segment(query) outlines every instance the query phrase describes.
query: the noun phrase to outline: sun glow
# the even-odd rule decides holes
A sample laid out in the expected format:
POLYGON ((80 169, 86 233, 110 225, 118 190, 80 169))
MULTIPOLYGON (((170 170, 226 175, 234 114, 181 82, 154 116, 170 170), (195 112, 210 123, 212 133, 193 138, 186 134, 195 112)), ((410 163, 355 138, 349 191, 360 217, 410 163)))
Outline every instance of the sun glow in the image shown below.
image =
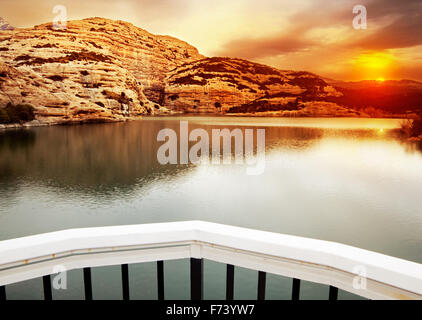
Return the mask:
POLYGON ((383 83, 389 74, 394 63, 394 58, 392 55, 385 53, 366 53, 362 54, 354 60, 355 68, 361 75, 362 78, 367 79, 375 79, 383 83))

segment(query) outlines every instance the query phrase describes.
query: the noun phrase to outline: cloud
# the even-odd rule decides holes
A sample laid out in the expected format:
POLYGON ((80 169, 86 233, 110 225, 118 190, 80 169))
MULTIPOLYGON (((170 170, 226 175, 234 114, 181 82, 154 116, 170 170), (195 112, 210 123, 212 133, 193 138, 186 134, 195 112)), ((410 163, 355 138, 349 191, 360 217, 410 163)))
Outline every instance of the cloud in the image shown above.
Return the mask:
MULTIPOLYGON (((225 56, 231 56, 249 59, 259 59, 297 52, 305 51, 322 45, 321 41, 312 37, 308 37, 308 33, 317 28, 330 27, 341 22, 344 19, 339 19, 337 14, 333 14, 340 12, 343 16, 346 7, 348 7, 350 22, 352 18, 351 11, 352 6, 344 6, 327 7, 326 2, 318 1, 304 9, 285 17, 289 25, 284 31, 274 30, 274 34, 258 38, 254 36, 231 40, 223 44, 220 50, 216 52, 216 55, 225 56), (327 16, 333 17, 327 20, 327 16)), ((343 0, 343 2, 349 2, 349 0, 343 0)))
POLYGON ((54 20, 54 15, 52 12, 53 7, 58 4, 63 5, 67 8, 67 12, 69 20, 100 16, 101 17, 129 21, 142 26, 152 21, 160 20, 164 24, 169 19, 181 18, 186 14, 190 14, 190 6, 193 0, 92 0, 88 1, 78 0, 45 0, 36 2, 32 0, 0 0, 0 16, 5 18, 17 27, 29 27, 54 20))
POLYGON ((389 24, 380 28, 373 33, 360 40, 350 43, 350 46, 375 50, 379 50, 412 47, 422 44, 422 36, 421 32, 422 28, 422 1, 421 1, 418 9, 405 15, 401 14, 396 19, 392 18, 393 21, 389 24))
POLYGON ((422 44, 422 38, 420 30, 422 30, 422 0, 383 0, 361 1, 367 8, 368 16, 368 29, 356 31, 352 27, 353 14, 352 9, 356 3, 348 0, 343 0, 327 5, 326 1, 318 1, 296 13, 289 16, 290 29, 270 36, 259 38, 250 37, 229 41, 223 44, 221 50, 216 53, 220 55, 235 56, 250 59, 257 59, 282 55, 320 47, 325 47, 327 43, 334 44, 333 48, 351 48, 371 50, 378 50, 413 47, 422 44), (317 29, 322 30, 326 29, 326 37, 314 38, 310 35, 317 29), (350 28, 340 36, 334 32, 330 33, 330 28, 350 28))
POLYGON ((399 0, 401 1, 393 0, 373 0, 371 1, 367 1, 368 3, 364 5, 367 7, 368 14, 374 19, 376 19, 387 16, 394 15, 402 15, 400 16, 408 15, 412 15, 421 9, 421 4, 422 4, 420 0, 399 0))
POLYGON ((247 59, 256 59, 279 55, 283 53, 295 52, 307 49, 313 46, 315 42, 299 38, 295 35, 282 35, 280 36, 275 36, 255 39, 253 38, 246 38, 237 40, 233 40, 225 44, 225 49, 219 51, 217 55, 226 56, 241 57, 247 59))

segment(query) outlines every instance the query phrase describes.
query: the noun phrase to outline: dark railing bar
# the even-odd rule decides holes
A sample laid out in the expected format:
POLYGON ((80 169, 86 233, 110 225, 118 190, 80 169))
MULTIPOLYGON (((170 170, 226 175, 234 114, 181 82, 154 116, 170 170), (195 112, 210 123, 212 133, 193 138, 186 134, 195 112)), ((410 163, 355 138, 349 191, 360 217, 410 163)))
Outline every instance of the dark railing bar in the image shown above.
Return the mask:
POLYGON ((83 269, 84 279, 85 298, 85 300, 92 300, 93 298, 92 293, 92 289, 91 272, 91 268, 87 267, 83 269))
POLYGON ((164 262, 162 261, 157 261, 157 282, 158 296, 158 300, 163 300, 165 299, 164 290, 164 262))
POLYGON ((123 300, 130 300, 129 281, 129 271, 128 264, 123 264, 121 265, 122 279, 122 286, 123 296, 123 300))
POLYGON ((45 275, 47 276, 43 276, 43 282, 44 296, 44 300, 48 300, 48 301, 52 300, 52 292, 51 283, 51 279, 50 275, 45 275))
POLYGON ((292 296, 292 300, 299 300, 300 296, 300 279, 293 278, 292 296))
POLYGON ((0 286, 0 301, 5 301, 6 299, 6 287, 4 286, 0 286))
POLYGON ((201 259, 191 258, 190 263, 191 268, 190 272, 191 288, 191 300, 202 300, 203 298, 203 259, 201 259))
POLYGON ((330 301, 334 301, 338 299, 338 288, 333 286, 329 286, 329 299, 330 301))
POLYGON ((261 271, 259 271, 258 276, 258 288, 257 299, 260 300, 265 300, 266 281, 266 273, 261 271))
POLYGON ((227 263, 226 280, 226 300, 233 300, 234 298, 234 265, 228 264, 227 263))

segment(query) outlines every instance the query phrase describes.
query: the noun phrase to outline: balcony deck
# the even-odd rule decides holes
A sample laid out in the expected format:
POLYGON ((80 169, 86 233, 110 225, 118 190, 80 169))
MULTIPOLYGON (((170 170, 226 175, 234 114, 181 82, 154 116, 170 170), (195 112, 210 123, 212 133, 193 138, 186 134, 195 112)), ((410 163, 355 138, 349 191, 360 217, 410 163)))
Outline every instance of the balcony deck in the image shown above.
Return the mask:
POLYGON ((371 299, 422 299, 422 265, 416 263, 337 243, 199 221, 178 222, 77 229, 66 230, 9 240, 0 242, 0 300, 6 298, 7 285, 43 276, 45 299, 51 299, 51 286, 50 275, 55 273, 55 267, 59 265, 67 270, 84 269, 85 291, 85 299, 92 299, 91 276, 90 267, 122 265, 123 297, 129 299, 128 264, 157 261, 158 297, 164 299, 163 263, 167 260, 191 258, 191 299, 201 299, 203 290, 202 260, 206 259, 227 264, 227 279, 226 283, 227 299, 233 299, 234 274, 236 266, 252 269, 258 271, 258 299, 265 299, 266 272, 293 278, 292 299, 299 299, 300 279, 330 285, 329 299, 337 299, 338 288, 371 299))

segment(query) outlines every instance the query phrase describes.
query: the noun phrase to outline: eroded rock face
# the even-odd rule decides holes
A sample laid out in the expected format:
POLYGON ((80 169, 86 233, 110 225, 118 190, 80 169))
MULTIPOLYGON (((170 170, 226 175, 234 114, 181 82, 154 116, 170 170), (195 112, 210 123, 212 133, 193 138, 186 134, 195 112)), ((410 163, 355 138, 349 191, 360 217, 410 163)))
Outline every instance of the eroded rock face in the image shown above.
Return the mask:
POLYGON ((283 71, 264 65, 255 63, 240 59, 222 58, 207 58, 202 60, 182 65, 169 73, 166 79, 166 87, 164 104, 172 110, 188 112, 229 113, 247 113, 271 111, 288 111, 299 110, 305 107, 305 103, 312 101, 322 101, 326 98, 339 96, 342 94, 325 82, 319 77, 308 72, 283 71))
POLYGON ((26 29, 0 30, 0 107, 10 102, 14 105, 29 104, 35 106, 37 123, 53 123, 111 121, 118 121, 169 110, 176 112, 298 116, 356 116, 356 112, 350 108, 341 107, 335 103, 342 93, 317 76, 308 72, 285 71, 240 59, 222 58, 204 58, 197 49, 183 41, 167 36, 154 35, 127 22, 98 18, 91 18, 67 22, 67 29, 56 29, 49 23, 26 29))
POLYGON ((35 107, 38 121, 53 123, 87 121, 111 121, 137 117, 144 114, 152 114, 161 108, 160 104, 164 96, 164 79, 168 71, 181 64, 203 58, 195 48, 182 41, 171 37, 154 35, 129 23, 99 18, 92 18, 83 20, 67 22, 67 30, 54 29, 51 22, 29 29, 17 29, 0 32, 0 106, 10 102, 14 104, 25 103, 31 104, 35 107))

